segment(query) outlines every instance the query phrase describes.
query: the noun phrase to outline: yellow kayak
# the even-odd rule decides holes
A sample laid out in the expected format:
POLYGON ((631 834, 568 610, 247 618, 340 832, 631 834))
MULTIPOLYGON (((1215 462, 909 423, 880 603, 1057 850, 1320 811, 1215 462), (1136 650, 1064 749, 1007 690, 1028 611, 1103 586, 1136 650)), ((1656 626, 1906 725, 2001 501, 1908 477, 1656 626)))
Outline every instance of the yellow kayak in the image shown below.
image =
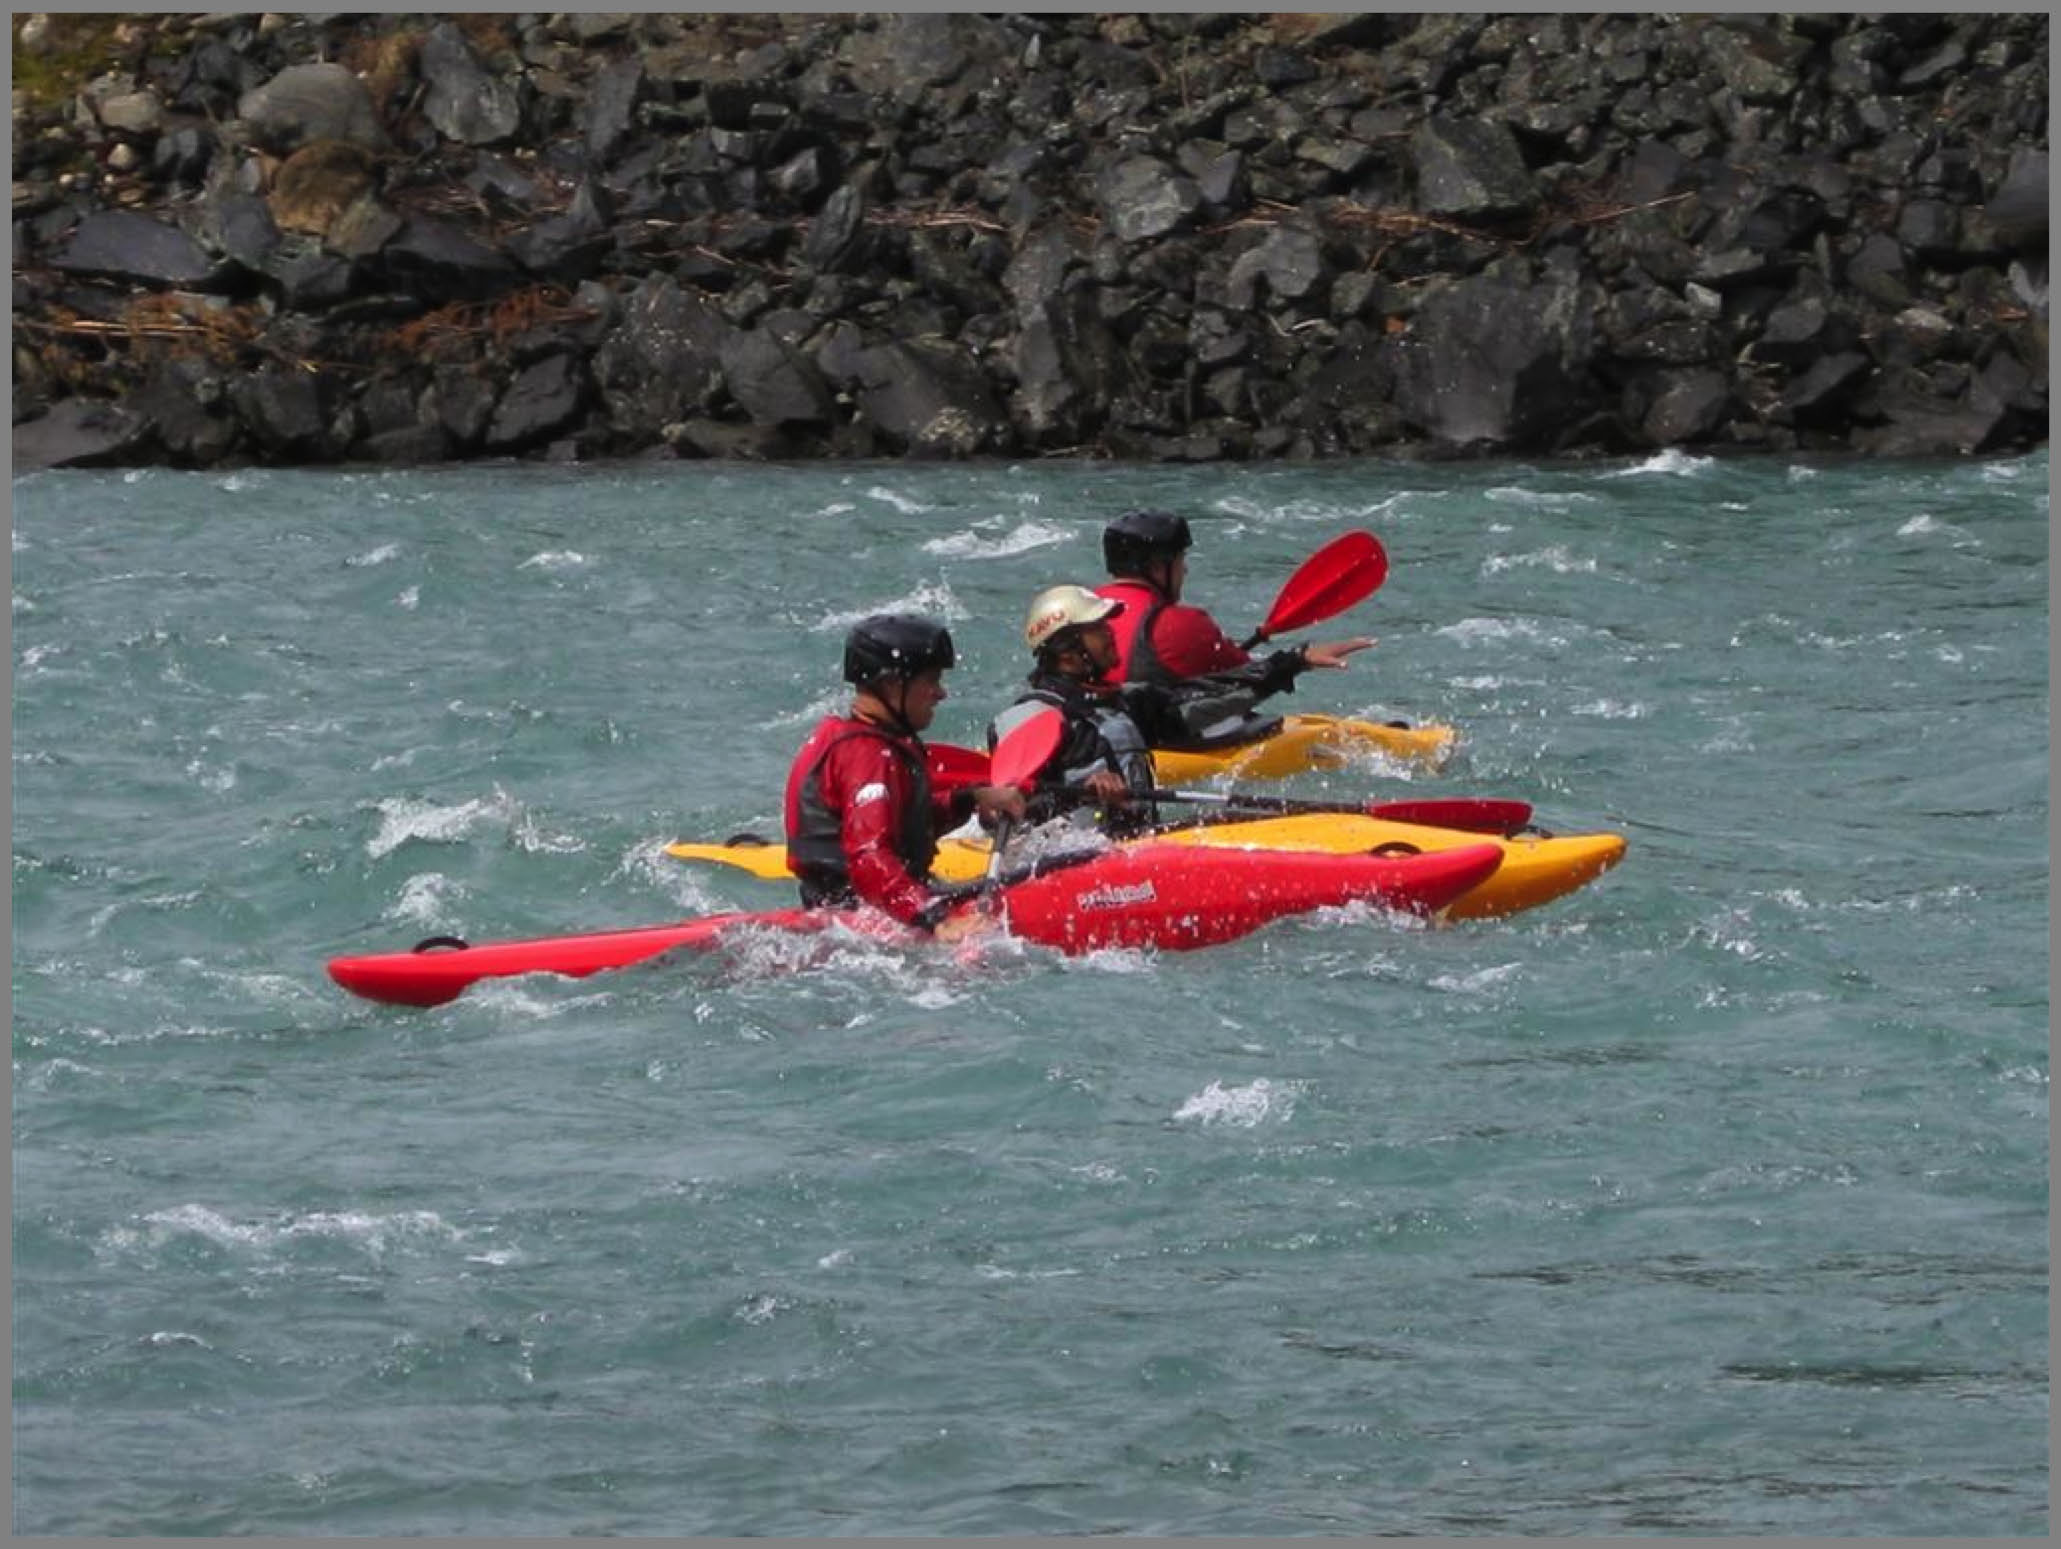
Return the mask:
MULTIPOLYGON (((1502 863, 1494 873, 1446 907, 1446 917, 1455 919, 1503 916, 1550 901, 1585 884, 1615 865, 1625 853, 1626 841, 1617 834, 1499 836, 1396 822, 1357 814, 1298 814, 1163 830, 1152 836, 1156 842, 1255 849, 1396 853, 1429 852, 1490 843, 1504 850, 1502 863)), ((728 844, 674 843, 667 852, 677 858, 729 864, 766 880, 790 881, 784 846, 760 842, 733 842, 728 844)), ((932 872, 942 881, 970 881, 984 875, 990 848, 986 838, 948 838, 942 842, 932 872)))
POLYGON ((1458 739, 1454 727, 1437 724, 1402 726, 1315 714, 1288 715, 1280 732, 1259 741, 1200 752, 1155 749, 1152 760, 1159 783, 1171 786, 1219 777, 1279 779, 1309 771, 1342 768, 1353 762, 1376 758, 1437 768, 1445 761, 1458 739))

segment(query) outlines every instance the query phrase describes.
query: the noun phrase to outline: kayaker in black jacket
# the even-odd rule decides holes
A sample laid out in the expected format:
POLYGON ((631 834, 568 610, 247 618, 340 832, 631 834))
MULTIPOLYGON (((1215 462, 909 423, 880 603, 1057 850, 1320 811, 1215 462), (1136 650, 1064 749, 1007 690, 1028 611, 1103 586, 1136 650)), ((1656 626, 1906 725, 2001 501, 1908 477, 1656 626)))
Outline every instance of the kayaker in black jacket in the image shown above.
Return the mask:
POLYGON ((1035 659, 1027 690, 989 724, 988 742, 991 749, 1013 729, 1051 706, 1065 718, 1065 739, 1041 771, 1026 805, 1026 819, 1035 823, 1093 807, 1103 831, 1119 836, 1140 831, 1156 822, 1157 812, 1147 796, 1154 784, 1151 748, 1208 741, 1211 728, 1239 727, 1249 736, 1269 729, 1253 715, 1257 700, 1289 686, 1302 664, 1285 662, 1271 674, 1253 672, 1189 679, 1178 691, 1154 684, 1109 682, 1117 655, 1113 621, 1125 605, 1073 584, 1045 588, 1031 600, 1024 635, 1035 659))

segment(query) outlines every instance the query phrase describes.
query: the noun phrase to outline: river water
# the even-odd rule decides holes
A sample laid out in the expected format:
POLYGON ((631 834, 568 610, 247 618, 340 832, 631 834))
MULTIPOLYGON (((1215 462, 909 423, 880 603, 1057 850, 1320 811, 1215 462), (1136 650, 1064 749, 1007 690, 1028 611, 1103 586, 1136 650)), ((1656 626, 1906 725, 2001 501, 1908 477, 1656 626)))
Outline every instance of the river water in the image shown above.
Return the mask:
POLYGON ((2029 459, 1905 465, 1658 458, 1597 465, 486 467, 424 471, 36 473, 13 482, 13 1527, 18 1534, 564 1535, 2043 1535, 2048 1529, 2049 467, 2029 459), (1144 502, 1195 518, 1191 595, 1244 629, 1306 553, 1354 525, 1388 546, 1386 586, 1317 636, 1378 635, 1346 672, 1308 674, 1289 707, 1452 722, 1465 740, 1442 775, 1371 766, 1290 781, 1283 793, 1517 795, 1557 831, 1618 830, 1631 850, 1609 876, 1531 913, 1433 930, 1362 912, 1291 922, 1206 953, 955 957, 876 946, 809 960, 777 946, 587 980, 502 980, 432 1012, 355 1002, 325 978, 329 955, 633 924, 787 902, 787 889, 666 858, 666 841, 775 828, 785 765, 838 688, 843 628, 889 606, 947 618, 962 649, 935 735, 969 743, 1020 678, 1023 605, 1045 583, 1096 579, 1100 522, 1144 502))

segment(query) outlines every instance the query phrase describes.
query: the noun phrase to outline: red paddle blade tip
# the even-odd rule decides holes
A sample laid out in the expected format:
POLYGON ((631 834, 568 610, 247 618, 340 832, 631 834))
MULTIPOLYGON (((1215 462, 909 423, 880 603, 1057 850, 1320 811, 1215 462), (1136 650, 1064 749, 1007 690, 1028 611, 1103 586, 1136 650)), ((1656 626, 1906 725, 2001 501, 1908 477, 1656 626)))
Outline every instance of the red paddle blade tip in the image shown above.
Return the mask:
POLYGON ((996 785, 1016 785, 1027 789, 1033 782, 1033 778, 1058 748, 1064 734, 1064 718, 1057 709, 1047 709, 1012 730, 1000 740, 991 757, 989 783, 996 785))

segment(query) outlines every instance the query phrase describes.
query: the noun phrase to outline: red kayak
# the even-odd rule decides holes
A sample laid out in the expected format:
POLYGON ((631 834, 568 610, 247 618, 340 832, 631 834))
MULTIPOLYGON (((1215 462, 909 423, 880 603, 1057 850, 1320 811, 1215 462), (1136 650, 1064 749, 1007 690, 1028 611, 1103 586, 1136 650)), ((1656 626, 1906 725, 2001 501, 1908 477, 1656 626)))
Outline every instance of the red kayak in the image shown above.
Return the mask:
MULTIPOLYGON (((1075 954, 1110 947, 1184 950, 1229 942, 1280 918, 1357 901, 1425 916, 1434 914, 1496 870, 1503 852, 1492 843, 1405 856, 1205 848, 1175 845, 1124 846, 1003 886, 998 895, 1002 915, 1013 936, 1075 954)), ((873 912, 797 909, 723 914, 659 926, 471 946, 442 937, 407 952, 332 959, 327 971, 346 991, 375 1000, 422 1007, 448 1002, 480 979, 543 972, 578 977, 639 962, 674 949, 708 949, 739 928, 811 932, 841 924, 884 939, 912 941, 920 938, 873 912)))

